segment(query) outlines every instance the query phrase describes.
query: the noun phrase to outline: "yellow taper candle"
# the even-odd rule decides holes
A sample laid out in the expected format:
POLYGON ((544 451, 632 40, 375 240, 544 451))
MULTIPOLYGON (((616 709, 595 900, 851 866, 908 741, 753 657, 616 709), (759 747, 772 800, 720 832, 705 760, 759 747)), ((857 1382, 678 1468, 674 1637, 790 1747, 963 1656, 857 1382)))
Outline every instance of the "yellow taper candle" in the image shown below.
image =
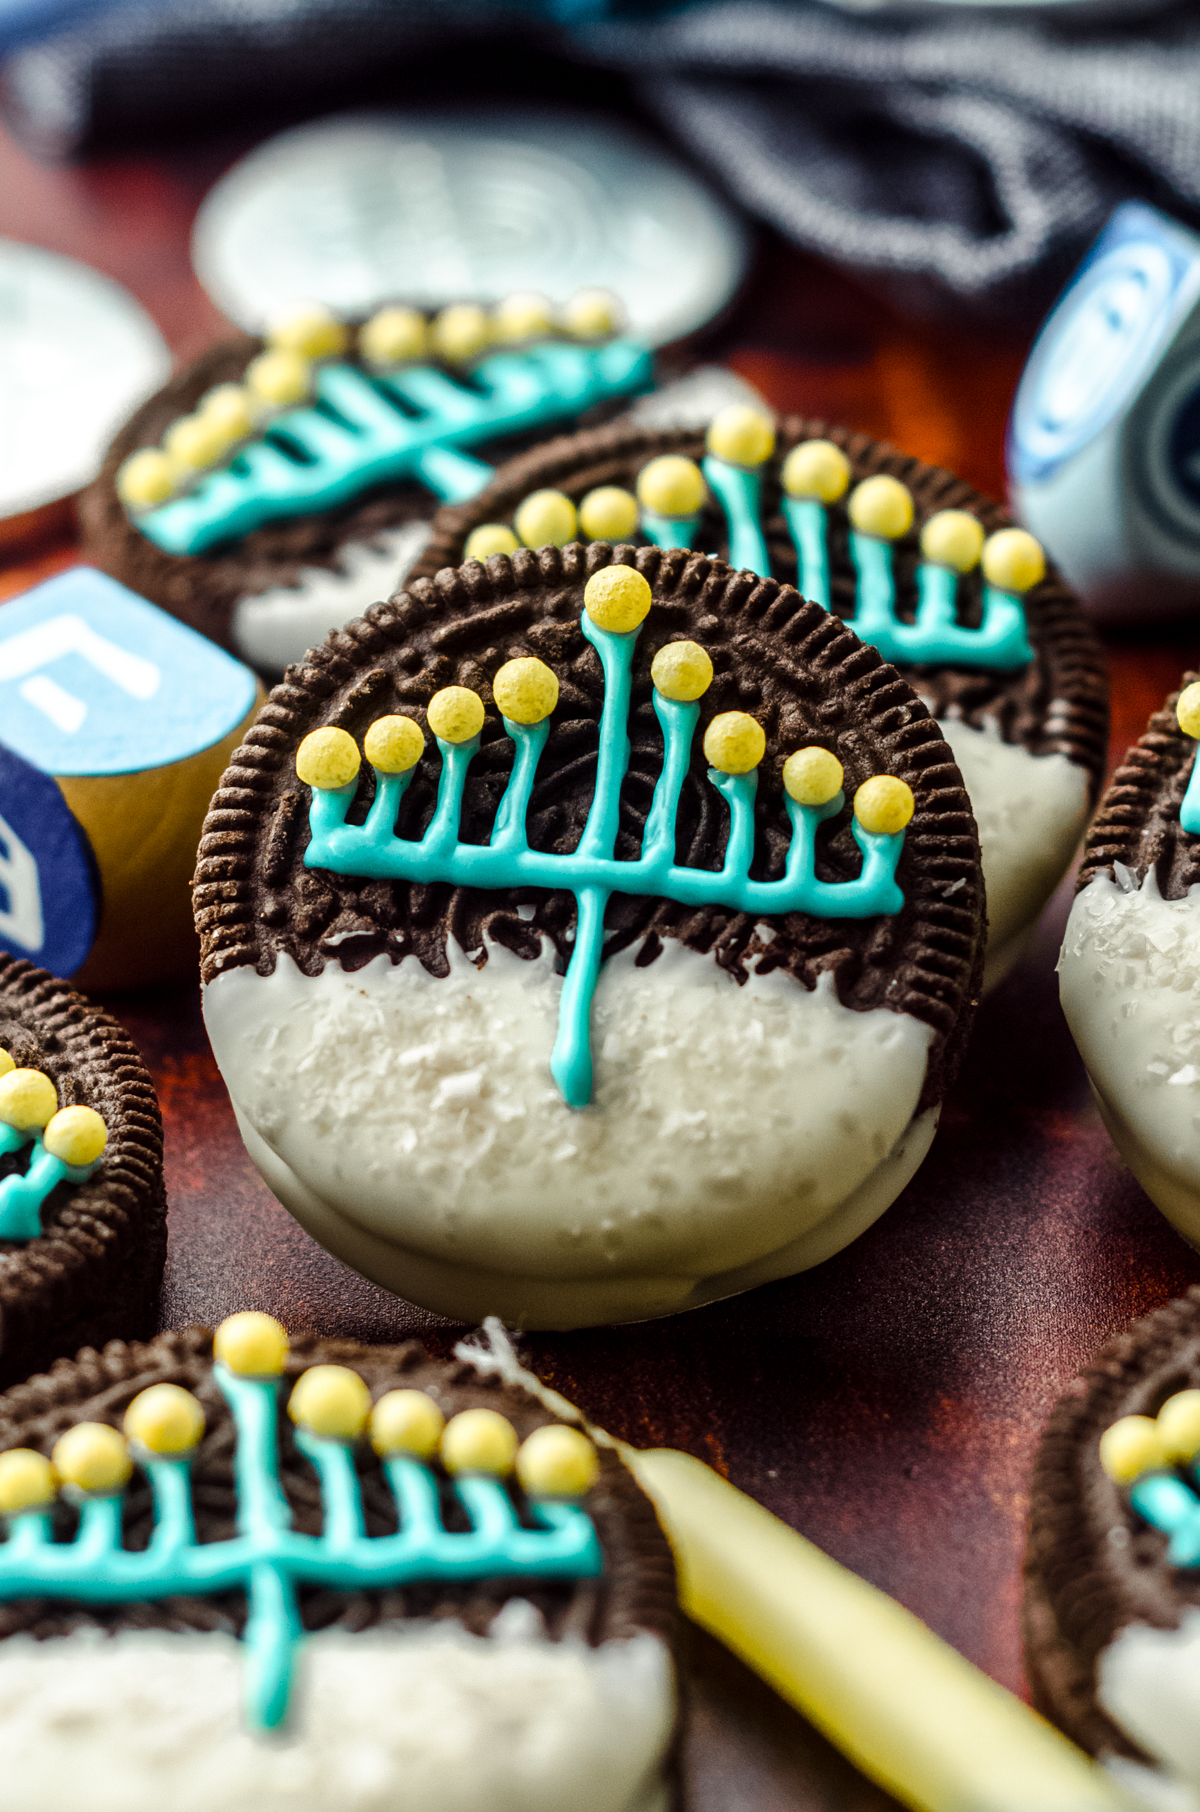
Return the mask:
POLYGON ((918 1812, 1129 1812, 1131 1803, 1093 1762, 1049 1724, 959 1655, 906 1609, 848 1571, 692 1456, 670 1450, 637 1451, 621 1446, 622 1455, 658 1509, 677 1561, 682 1608, 772 1685, 871 1777, 918 1812))

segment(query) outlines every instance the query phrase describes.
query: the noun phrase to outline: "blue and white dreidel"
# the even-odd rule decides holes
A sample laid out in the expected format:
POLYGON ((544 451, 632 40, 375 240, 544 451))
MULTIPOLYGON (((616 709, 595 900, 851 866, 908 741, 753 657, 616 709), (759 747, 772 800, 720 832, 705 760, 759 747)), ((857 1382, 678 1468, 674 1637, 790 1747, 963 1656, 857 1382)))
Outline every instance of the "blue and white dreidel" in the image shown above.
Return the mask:
POLYGON ((207 640, 92 567, 77 567, 0 606, 0 948, 93 990, 139 986, 190 973, 197 961, 189 889, 202 823, 223 769, 258 706, 260 691, 253 673, 207 640))
POLYGON ((1200 237, 1141 203, 1119 206, 1041 330, 1020 383, 1009 427, 1007 458, 1014 511, 1045 545, 1066 579, 1097 614, 1115 621, 1160 618, 1200 611, 1200 237))

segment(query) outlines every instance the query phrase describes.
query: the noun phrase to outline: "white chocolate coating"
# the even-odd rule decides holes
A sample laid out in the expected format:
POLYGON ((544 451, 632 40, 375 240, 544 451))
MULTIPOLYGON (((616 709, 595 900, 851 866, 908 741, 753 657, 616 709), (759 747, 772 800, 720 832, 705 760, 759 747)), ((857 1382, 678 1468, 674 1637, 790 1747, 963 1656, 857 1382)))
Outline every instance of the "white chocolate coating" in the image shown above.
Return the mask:
POLYGON ((947 719, 938 724, 959 767, 978 825, 989 925, 984 987, 994 986, 1020 956, 1026 940, 1056 886, 1067 871, 1088 818, 1088 775, 1063 754, 1039 755, 959 721, 947 719))
POLYGON ((282 1732, 266 1737, 247 1732, 240 1714, 244 1659, 239 1642, 223 1633, 187 1636, 137 1630, 107 1638, 90 1631, 43 1641, 20 1635, 0 1643, 0 1744, 5 1812, 479 1812, 666 1812, 661 1766, 675 1717, 670 1653, 650 1634, 589 1649, 580 1642, 551 1643, 536 1633, 537 1612, 514 1600, 483 1639, 445 1622, 312 1636, 303 1647, 293 1709, 282 1732))
POLYGON ((1200 1695, 1200 1609, 1185 1609, 1179 1628, 1167 1631, 1140 1624, 1128 1625, 1100 1655, 1097 1666, 1097 1701, 1126 1734, 1161 1765, 1161 1772, 1112 1757, 1107 1764, 1124 1787, 1156 1812, 1200 1812, 1200 1719, 1196 1718, 1200 1695))
POLYGON ((289 663, 302 661, 309 649, 323 643, 330 632, 364 613, 369 606, 393 595, 428 543, 431 530, 427 522, 414 522, 381 532, 369 542, 350 542, 338 551, 341 570, 313 567, 304 569, 296 586, 276 586, 262 593, 241 597, 234 609, 232 627, 233 641, 244 661, 266 674, 281 675, 289 663))
POLYGON ((821 1262, 864 1229, 897 1195, 928 1150, 937 1114, 915 1118, 932 1032, 907 1014, 842 1007, 829 983, 810 993, 783 972, 737 984, 714 960, 668 938, 659 958, 640 969, 631 949, 604 965, 593 1011, 596 1093, 589 1109, 567 1108, 548 1071, 561 985, 549 946, 532 962, 491 945, 481 969, 452 947, 450 977, 435 979, 412 958, 394 966, 381 956, 351 975, 334 963, 310 979, 284 956, 268 978, 244 966, 220 976, 205 989, 206 1026, 251 1154, 276 1194, 325 1246, 378 1282, 425 1306, 472 1321, 494 1313, 517 1325, 566 1327, 670 1313, 821 1262))
POLYGON ((1200 987, 1200 888, 1178 901, 1163 900, 1152 870, 1140 888, 1099 875, 1082 890, 1073 903, 1059 964, 1062 1005, 1114 1143, 1154 1202, 1192 1244, 1200 1245, 1200 1022, 1196 1009, 1200 987))

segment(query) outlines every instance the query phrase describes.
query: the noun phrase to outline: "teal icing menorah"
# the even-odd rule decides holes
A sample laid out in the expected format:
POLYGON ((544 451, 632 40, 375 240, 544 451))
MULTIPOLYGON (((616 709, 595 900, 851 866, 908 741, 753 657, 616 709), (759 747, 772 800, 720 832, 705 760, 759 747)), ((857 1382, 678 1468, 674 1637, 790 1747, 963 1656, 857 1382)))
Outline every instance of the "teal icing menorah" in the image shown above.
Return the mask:
POLYGON ((151 1385, 130 1403, 123 1435, 105 1423, 79 1423, 58 1440, 52 1462, 31 1449, 0 1454, 0 1506, 8 1536, 0 1546, 0 1601, 32 1597, 99 1607, 244 1591, 248 1612, 243 1635, 245 1716, 252 1728, 274 1730, 287 1715, 303 1628, 297 1594, 306 1585, 351 1593, 435 1582, 580 1580, 600 1574, 604 1559, 590 1518, 578 1502, 597 1477, 597 1458, 587 1438, 563 1425, 545 1425, 520 1446, 509 1421, 490 1409, 464 1411, 448 1423, 424 1392, 395 1389, 373 1404, 361 1375, 345 1366, 318 1365, 301 1374, 288 1405, 299 1449, 319 1476, 322 1524, 319 1536, 299 1533, 280 1478, 278 1412, 287 1333, 269 1316, 250 1313, 231 1317, 216 1331, 214 1378, 231 1411, 236 1433, 237 1534, 226 1540, 198 1541, 193 1510, 193 1464, 206 1419, 199 1399, 174 1384, 151 1385), (394 1535, 367 1535, 354 1444, 366 1433, 379 1456, 400 1526, 394 1535), (135 1462, 148 1473, 153 1497, 153 1531, 146 1548, 123 1546, 124 1494, 135 1462), (438 1448, 470 1527, 451 1533, 443 1524, 439 1482, 429 1463, 438 1448), (53 1507, 59 1485, 80 1510, 77 1533, 65 1542, 53 1538, 53 1507), (525 1490, 530 1527, 521 1522, 504 1479, 514 1466, 525 1490))
MULTIPOLYGON (((549 340, 519 350, 497 351, 479 359, 463 377, 421 362, 370 371, 343 361, 322 362, 311 372, 312 402, 276 413, 258 439, 241 440, 229 461, 215 470, 189 472, 189 489, 171 497, 170 459, 148 448, 132 456, 118 476, 118 487, 140 532, 173 556, 198 554, 274 520, 335 507, 374 485, 409 480, 423 483, 444 501, 461 501, 478 493, 493 476, 493 467, 466 449, 506 435, 549 426, 604 401, 647 389, 653 376, 650 350, 627 339, 592 346, 549 340), (164 463, 151 468, 145 454, 164 463)), ((199 413, 197 441, 205 445, 203 410, 199 413)))
MULTIPOLYGON (((863 480, 849 495, 850 549, 856 576, 856 610, 843 620, 888 661, 909 664, 947 664, 987 670, 1012 670, 1033 660, 1021 597, 1045 575, 1044 557, 1034 537, 1019 529, 1001 530, 986 539, 977 518, 962 510, 944 510, 930 517, 922 527, 914 621, 899 618, 893 543, 911 530, 915 508, 907 487, 886 473, 863 480), (981 624, 970 628, 956 620, 960 579, 982 563, 984 580, 981 624)), ((729 565, 770 577, 770 558, 763 527, 763 465, 774 449, 774 429, 768 417, 737 404, 715 417, 708 434, 708 453, 700 466, 678 454, 665 454, 651 460, 637 476, 636 496, 609 486, 587 495, 578 508, 557 492, 534 493, 514 515, 515 535, 499 524, 486 524, 467 541, 467 556, 506 549, 498 534, 529 542, 540 518, 557 529, 543 539, 569 540, 578 527, 590 538, 626 542, 638 531, 659 547, 693 549, 701 530, 703 504, 711 494, 727 518, 729 565), (548 501, 530 512, 527 527, 521 513, 540 498, 548 501)), ((808 441, 793 447, 781 465, 782 509, 797 558, 797 589, 827 610, 831 609, 830 508, 850 490, 851 467, 844 453, 830 441, 808 441)))
MULTIPOLYGON (((1180 808, 1180 825, 1190 835, 1200 834, 1200 765, 1193 750, 1192 769, 1180 808)), ((1183 734, 1192 739, 1200 738, 1200 682, 1194 682, 1182 690, 1177 701, 1176 716, 1179 727, 1183 734)))
POLYGON ((856 792, 853 834, 864 859, 856 879, 825 883, 815 873, 817 829, 843 806, 842 765, 823 747, 794 751, 782 772, 792 834, 782 878, 752 881, 757 771, 766 749, 762 727, 745 712, 724 712, 710 721, 703 742, 710 781, 725 801, 730 819, 723 864, 716 872, 676 863, 676 819, 703 693, 712 680, 712 660, 695 642, 670 642, 654 656, 654 704, 663 735, 663 760, 636 860, 614 857, 621 789, 630 756, 628 725, 635 643, 651 600, 647 580, 629 566, 610 566, 593 575, 586 586, 581 631, 599 654, 605 682, 595 787, 584 829, 575 851, 562 856, 529 848, 525 818, 558 692, 558 680, 545 664, 528 656, 505 664, 492 683, 506 733, 516 746, 513 766, 487 846, 459 841, 464 788, 486 713, 479 695, 456 685, 434 695, 427 713, 442 759, 436 807, 419 841, 395 833, 399 807, 425 748, 422 731, 402 715, 378 719, 367 732, 363 748, 376 773, 376 792, 363 825, 347 825, 362 758, 348 733, 330 726, 309 734, 296 754, 297 774, 312 789, 305 865, 355 877, 491 888, 538 887, 571 892, 577 903, 575 940, 563 983, 551 1071, 567 1104, 584 1108, 592 1097, 591 1010, 601 965, 606 904, 611 893, 659 897, 692 906, 721 905, 758 916, 805 912, 824 917, 862 918, 899 913, 905 899, 894 875, 914 801, 906 783, 876 775, 856 792))
POLYGON ((80 1184, 88 1179, 98 1167, 107 1141, 105 1122, 95 1110, 81 1105, 58 1109, 57 1091, 51 1078, 38 1070, 16 1067, 8 1054, 0 1049, 0 1157, 30 1149, 27 1168, 0 1179, 0 1239, 26 1243, 42 1233, 42 1211, 51 1193, 62 1183, 80 1184))
POLYGON ((1176 1393, 1164 1403, 1156 1418, 1138 1415, 1125 1416, 1106 1430, 1099 1443, 1102 1468, 1115 1483, 1128 1489, 1131 1506, 1143 1521, 1168 1536, 1167 1559, 1171 1566, 1190 1569, 1200 1568, 1200 1390, 1192 1389, 1176 1393))

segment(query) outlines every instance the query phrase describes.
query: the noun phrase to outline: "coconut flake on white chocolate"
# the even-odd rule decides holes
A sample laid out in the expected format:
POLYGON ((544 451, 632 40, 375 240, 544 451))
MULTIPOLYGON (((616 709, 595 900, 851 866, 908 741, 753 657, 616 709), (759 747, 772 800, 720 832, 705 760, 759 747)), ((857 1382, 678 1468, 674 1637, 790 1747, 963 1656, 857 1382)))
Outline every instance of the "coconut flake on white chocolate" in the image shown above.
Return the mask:
POLYGON ((373 604, 392 596, 427 545, 431 532, 431 524, 419 521, 381 531, 368 541, 347 543, 337 550, 338 569, 311 567, 302 569, 296 584, 275 586, 262 593, 243 596, 234 607, 232 626, 233 642, 244 661, 267 674, 281 675, 290 663, 302 661, 310 649, 323 643, 331 631, 361 615, 373 604))
POLYGON ((317 1634, 303 1643, 292 1709, 282 1730, 265 1736, 247 1731, 242 1713, 245 1653, 232 1635, 126 1631, 110 1638, 91 1630, 44 1640, 18 1634, 0 1643, 0 1747, 4 1812, 480 1812, 666 1812, 660 1761, 669 1744, 675 1713, 672 1663, 664 1644, 647 1634, 590 1648, 578 1641, 550 1642, 529 1626, 541 1623, 531 1606, 514 1600, 496 1620, 490 1637, 474 1637, 452 1622, 317 1634))
POLYGON ((1044 906, 1068 868, 1087 822, 1089 781, 1086 771, 1062 754, 1035 755, 1023 747, 1003 741, 998 733, 977 729, 956 719, 938 720, 961 774, 978 826, 988 912, 988 939, 984 987, 994 986, 1018 958, 1044 906))
POLYGON ((1136 1623, 1125 1627, 1098 1657, 1096 1698, 1100 1705, 1130 1738, 1165 1769, 1165 1777, 1127 1763, 1123 1768, 1109 1764, 1120 1780, 1147 1804, 1168 1812, 1200 1812, 1200 1609, 1185 1609, 1177 1629, 1160 1629, 1136 1623))
POLYGON ((1123 869, 1119 881, 1099 874, 1075 897, 1059 961, 1062 1006, 1114 1141, 1151 1198, 1193 1245, 1200 1241, 1200 887, 1178 900, 1163 900, 1152 869, 1138 888, 1123 869))
POLYGON ((382 955, 352 974, 333 963, 309 979, 284 955, 268 977, 242 965, 216 978, 204 992, 208 1031, 250 1151, 277 1195, 330 1250, 388 1287, 441 1312, 477 1321, 490 1312, 527 1326, 568 1326, 662 1314, 804 1268, 836 1252, 883 1211, 916 1169, 933 1135, 935 1112, 915 1118, 933 1033, 910 1015, 842 1006, 827 975, 813 992, 782 971, 738 983, 714 959, 667 938, 658 958, 639 968, 633 948, 604 964, 593 1010, 594 1102, 582 1111, 565 1106, 549 1073, 561 985, 550 944, 532 961, 491 944, 479 969, 452 945, 448 978, 434 978, 412 957, 394 966, 382 955))

